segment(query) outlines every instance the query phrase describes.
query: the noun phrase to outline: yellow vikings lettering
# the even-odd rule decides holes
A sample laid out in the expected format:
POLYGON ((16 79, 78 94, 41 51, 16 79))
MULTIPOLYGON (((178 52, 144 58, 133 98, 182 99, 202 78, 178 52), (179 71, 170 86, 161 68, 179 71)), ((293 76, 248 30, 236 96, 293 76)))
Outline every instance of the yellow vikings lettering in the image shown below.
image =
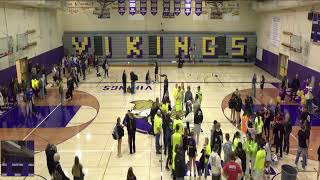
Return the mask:
POLYGON ((156 40, 157 44, 157 56, 161 56, 161 37, 159 36, 157 36, 157 42, 156 40))
POLYGON ((202 53, 203 57, 214 57, 215 55, 215 37, 213 36, 209 36, 211 37, 203 37, 202 40, 202 53))
POLYGON ((87 37, 83 37, 83 41, 82 42, 78 42, 77 39, 79 38, 75 37, 72 37, 72 44, 76 51, 81 54, 83 51, 87 51, 88 49, 89 42, 89 38, 87 37))
POLYGON ((110 42, 110 37, 106 36, 105 39, 105 54, 108 55, 109 54, 110 56, 111 52, 111 48, 110 50, 111 47, 109 46, 110 42))
POLYGON ((246 43, 246 37, 232 37, 232 56, 244 56, 246 52, 245 53, 246 45, 244 44, 238 44, 239 42, 246 43))
POLYGON ((134 37, 128 36, 127 39, 127 55, 128 57, 139 56, 141 55, 141 50, 139 49, 139 45, 143 42, 140 42, 140 37, 138 36, 134 37))
POLYGON ((190 47, 189 43, 190 44, 188 36, 184 36, 186 37, 183 37, 183 40, 178 37, 175 37, 175 55, 178 56, 182 53, 180 52, 183 52, 185 56, 189 55, 189 45, 190 47))

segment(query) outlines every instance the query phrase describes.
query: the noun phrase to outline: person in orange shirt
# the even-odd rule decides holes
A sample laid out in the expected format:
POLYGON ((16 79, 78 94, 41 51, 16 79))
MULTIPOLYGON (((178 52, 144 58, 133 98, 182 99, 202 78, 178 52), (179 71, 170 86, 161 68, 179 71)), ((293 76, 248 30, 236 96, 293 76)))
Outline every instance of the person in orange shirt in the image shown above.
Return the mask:
POLYGON ((247 131, 247 121, 250 115, 244 115, 242 116, 241 125, 242 139, 245 138, 247 131))

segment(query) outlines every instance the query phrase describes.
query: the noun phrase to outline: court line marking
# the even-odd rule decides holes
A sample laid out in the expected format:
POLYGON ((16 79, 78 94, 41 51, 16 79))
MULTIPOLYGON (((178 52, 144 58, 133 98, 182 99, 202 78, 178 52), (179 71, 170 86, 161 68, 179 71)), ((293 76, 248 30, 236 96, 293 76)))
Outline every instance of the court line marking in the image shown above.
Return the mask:
POLYGON ((25 141, 38 127, 52 114, 57 108, 61 106, 61 103, 59 103, 58 106, 53 109, 53 111, 52 111, 38 124, 28 135, 24 137, 23 141, 25 141))

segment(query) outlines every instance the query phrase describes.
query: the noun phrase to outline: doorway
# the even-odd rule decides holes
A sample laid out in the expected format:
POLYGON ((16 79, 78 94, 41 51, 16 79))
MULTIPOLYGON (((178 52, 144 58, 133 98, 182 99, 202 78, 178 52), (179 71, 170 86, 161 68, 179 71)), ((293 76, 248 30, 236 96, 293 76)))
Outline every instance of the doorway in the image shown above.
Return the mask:
POLYGON ((279 61, 278 74, 278 78, 282 79, 285 76, 287 76, 288 60, 289 58, 288 56, 283 54, 279 54, 279 61))

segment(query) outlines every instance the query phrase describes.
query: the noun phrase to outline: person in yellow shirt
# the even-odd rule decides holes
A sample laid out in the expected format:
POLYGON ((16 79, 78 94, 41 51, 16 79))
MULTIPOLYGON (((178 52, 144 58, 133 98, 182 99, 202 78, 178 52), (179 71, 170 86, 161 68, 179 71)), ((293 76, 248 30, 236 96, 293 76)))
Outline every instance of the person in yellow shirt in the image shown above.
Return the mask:
POLYGON ((160 140, 160 136, 162 131, 162 123, 161 112, 160 108, 157 112, 157 113, 154 118, 154 126, 155 142, 156 150, 156 154, 161 154, 160 140))
POLYGON ((161 105, 161 109, 162 113, 167 114, 169 111, 169 104, 167 100, 164 100, 162 104, 161 105))
POLYGON ((176 96, 174 97, 175 99, 175 111, 177 112, 181 112, 182 110, 182 95, 181 86, 179 86, 177 92, 176 91, 176 96))
POLYGON ((264 178, 265 161, 266 156, 266 152, 263 147, 259 146, 259 150, 257 151, 254 165, 254 180, 263 180, 264 178))
POLYGON ((173 125, 173 129, 176 129, 176 126, 179 126, 179 133, 182 134, 183 134, 183 131, 184 127, 183 123, 178 114, 176 114, 176 118, 174 120, 173 125))
POLYGON ((261 114, 259 113, 256 118, 255 121, 255 127, 257 134, 257 135, 261 137, 262 136, 263 128, 263 124, 264 126, 261 114))
POLYGON ((237 147, 239 142, 240 142, 240 133, 241 132, 237 131, 234 136, 232 144, 232 151, 235 151, 237 147))
POLYGON ((205 172, 204 176, 206 180, 207 176, 207 175, 209 171, 208 167, 210 155, 211 155, 211 146, 209 142, 209 138, 207 137, 206 136, 204 145, 203 150, 205 154, 205 163, 204 161, 205 165, 205 172))
POLYGON ((176 125, 174 134, 172 134, 171 139, 172 149, 172 151, 173 153, 176 147, 176 145, 182 145, 182 134, 180 133, 179 132, 180 127, 178 125, 177 127, 176 125))

